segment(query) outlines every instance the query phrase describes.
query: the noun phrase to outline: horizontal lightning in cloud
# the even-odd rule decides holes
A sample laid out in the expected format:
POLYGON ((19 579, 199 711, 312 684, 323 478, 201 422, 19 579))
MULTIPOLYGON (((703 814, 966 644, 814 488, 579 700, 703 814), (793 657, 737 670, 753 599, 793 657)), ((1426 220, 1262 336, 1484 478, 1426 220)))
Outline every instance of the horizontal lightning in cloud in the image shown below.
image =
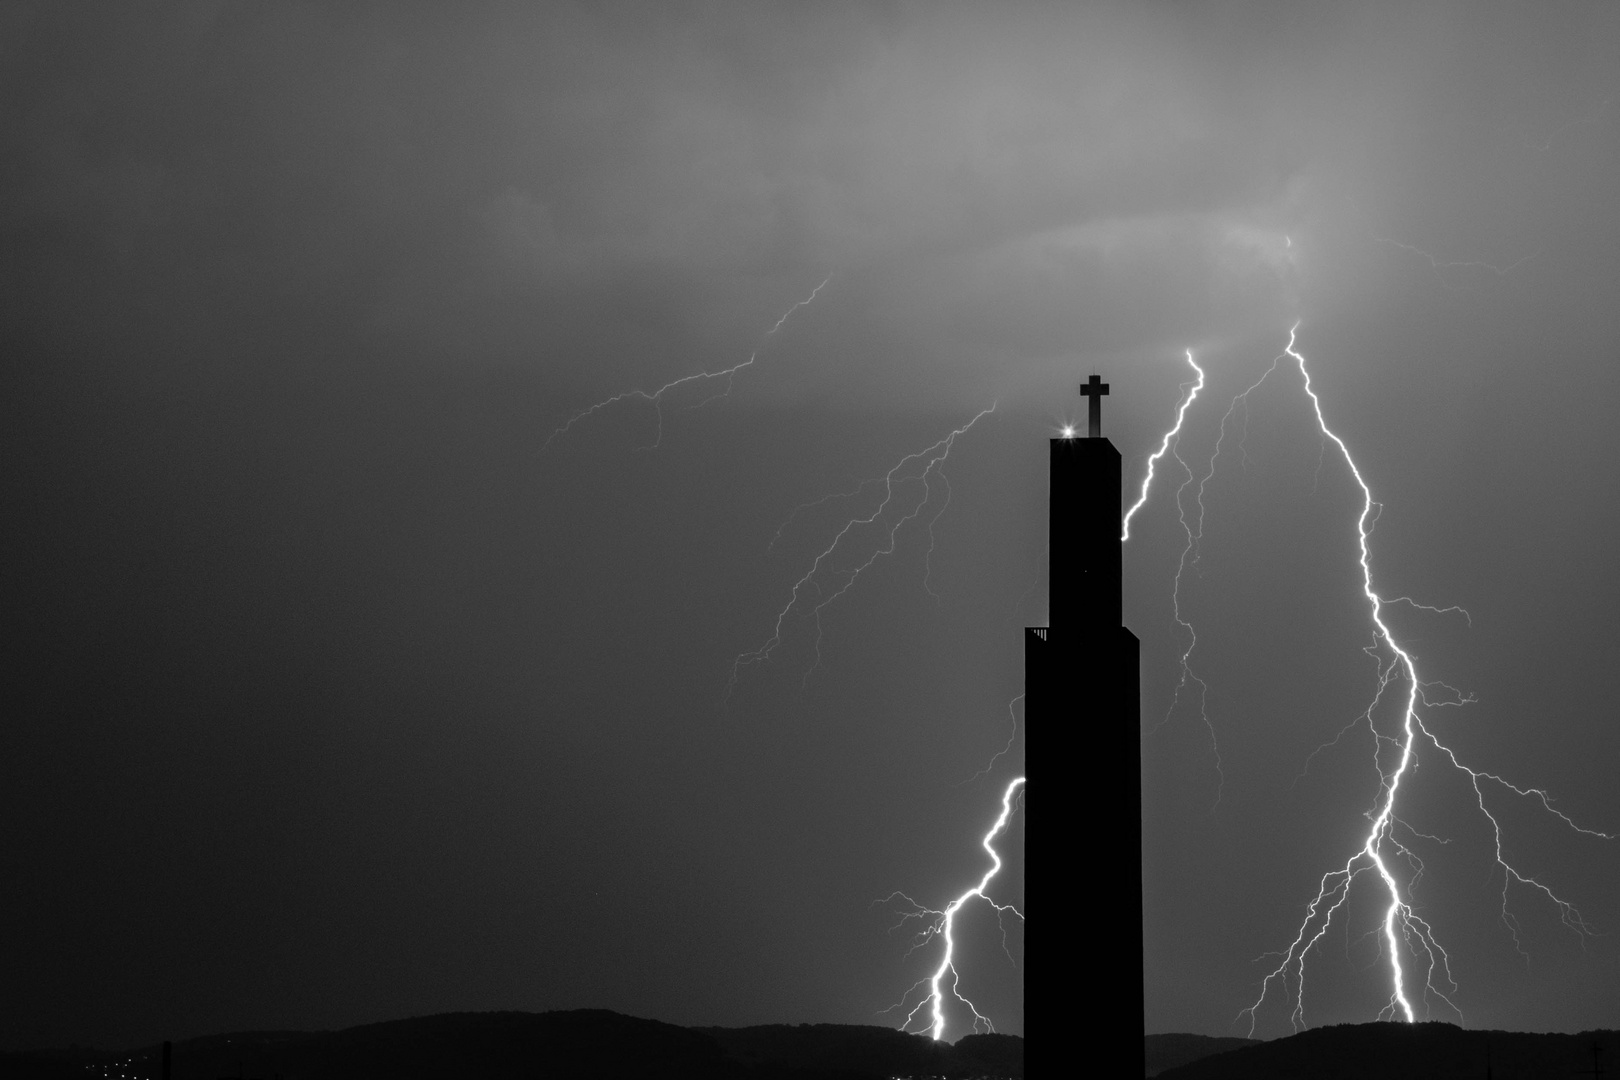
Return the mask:
POLYGON ((1472 616, 1467 610, 1457 605, 1448 606, 1443 608, 1420 603, 1410 597, 1402 596, 1398 597, 1387 598, 1384 602, 1386 606, 1399 603, 1407 604, 1415 609, 1435 614, 1449 614, 1454 613, 1462 615, 1470 628, 1472 627, 1472 616))
POLYGON ((1539 250, 1505 265, 1499 265, 1477 260, 1442 260, 1420 247, 1384 237, 1375 237, 1373 242, 1389 245, 1422 258, 1428 263, 1443 287, 1456 292, 1459 287, 1446 277, 1446 270, 1482 270, 1498 277, 1505 277, 1521 266, 1541 256, 1543 252, 1539 250))
MULTIPOLYGON (((655 448, 661 444, 663 429, 663 400, 666 395, 688 384, 706 383, 712 380, 724 380, 723 389, 700 402, 693 408, 699 408, 721 398, 729 396, 736 375, 756 362, 760 349, 764 348, 763 342, 746 360, 725 369, 699 372, 673 380, 650 392, 638 389, 623 392, 600 401, 575 414, 550 434, 541 447, 542 452, 577 424, 598 412, 625 400, 640 400, 654 406, 658 422, 657 437, 648 449, 655 448)), ((830 280, 829 274, 808 296, 792 305, 762 337, 767 340, 774 336, 797 310, 811 303, 830 280)))

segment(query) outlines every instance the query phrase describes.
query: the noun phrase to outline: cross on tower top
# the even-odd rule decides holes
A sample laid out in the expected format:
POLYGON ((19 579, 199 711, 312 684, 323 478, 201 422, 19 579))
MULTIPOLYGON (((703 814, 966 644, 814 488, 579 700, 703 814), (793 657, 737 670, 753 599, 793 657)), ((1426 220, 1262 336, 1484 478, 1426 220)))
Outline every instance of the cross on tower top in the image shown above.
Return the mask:
POLYGON ((1109 385, 1102 382, 1097 374, 1092 374, 1086 382, 1080 385, 1080 394, 1088 399, 1088 436, 1094 438, 1101 437, 1101 396, 1109 394, 1109 385))

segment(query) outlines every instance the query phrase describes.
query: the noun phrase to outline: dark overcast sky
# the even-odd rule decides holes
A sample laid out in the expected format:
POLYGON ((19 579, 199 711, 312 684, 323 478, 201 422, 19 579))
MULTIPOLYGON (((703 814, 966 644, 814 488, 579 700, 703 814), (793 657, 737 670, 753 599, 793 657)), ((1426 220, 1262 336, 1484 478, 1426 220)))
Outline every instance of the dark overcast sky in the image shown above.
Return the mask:
MULTIPOLYGON (((1385 506, 1373 543, 1377 585, 1473 616, 1390 613, 1426 673, 1478 698, 1429 720, 1474 765, 1547 790, 1580 823, 1618 832, 1614 415, 1620 380, 1620 9, 1611 4, 1284 4, 1119 5, 8 4, 0 8, 0 560, 6 640, 0 732, 0 1045, 131 1042, 233 1029, 332 1026, 455 1009, 605 1007, 680 1023, 873 1022, 928 966, 874 900, 895 890, 942 901, 983 871, 976 843, 1024 744, 972 779, 1008 737, 1026 624, 1044 620, 1046 440, 1092 369, 1112 382, 1105 421, 1133 485, 1174 410, 1190 347, 1210 373, 1181 448, 1202 473, 1228 402, 1272 363, 1295 320, 1326 411, 1385 506), (995 401, 948 459, 951 500, 929 535, 915 524, 825 615, 820 668, 804 621, 726 697, 732 658, 767 639, 779 608, 858 499, 789 514, 932 443, 995 401), (654 410, 628 399, 545 441, 591 402, 748 359, 722 402, 691 385, 654 410), (767 341, 762 333, 830 273, 828 286, 767 341)), ((1146 801, 1147 1029, 1228 1034, 1324 873, 1353 851, 1377 786, 1365 728, 1304 763, 1365 707, 1376 681, 1354 556, 1359 491, 1315 434, 1297 374, 1284 367, 1251 396, 1211 483, 1202 559, 1183 581, 1225 782, 1195 709, 1172 707, 1180 649, 1170 589, 1182 540, 1170 487, 1156 488, 1127 550, 1127 620, 1143 640, 1145 727, 1146 801)), ((1601 935, 1583 941, 1528 887, 1507 893, 1527 960, 1501 919, 1501 879, 1466 785, 1425 755, 1403 812, 1427 869, 1414 896, 1450 955, 1470 1026, 1570 1030, 1620 1024, 1620 852, 1494 791, 1509 855, 1577 905, 1601 935)), ((1086 961, 1086 932, 1104 919, 1069 829, 1083 808, 1110 822, 1108 765, 1048 753, 1036 768, 1038 975, 1086 961)), ((1371 1019, 1385 1001, 1372 900, 1356 900, 1312 961, 1305 1016, 1312 1024, 1371 1019)), ((964 983, 1003 1030, 1023 1033, 1022 934, 1010 965, 981 918, 965 933, 964 983)), ((1023 814, 1008 839, 1007 898, 1022 901, 1023 814)), ((1261 1012, 1261 1035, 1288 1030, 1280 1005, 1261 1012)))

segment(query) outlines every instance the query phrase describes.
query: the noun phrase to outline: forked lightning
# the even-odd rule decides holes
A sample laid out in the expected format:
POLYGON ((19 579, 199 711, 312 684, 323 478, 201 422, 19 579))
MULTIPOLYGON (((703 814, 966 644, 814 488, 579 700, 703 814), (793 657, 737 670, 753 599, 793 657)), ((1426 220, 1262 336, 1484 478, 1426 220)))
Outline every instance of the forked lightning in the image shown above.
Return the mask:
MULTIPOLYGON (((1545 790, 1517 786, 1493 773, 1468 767, 1424 725, 1421 709, 1461 704, 1469 699, 1440 683, 1421 679, 1415 656, 1398 642, 1384 619, 1385 606, 1402 602, 1434 612, 1464 612, 1459 608, 1433 608, 1404 597, 1385 598, 1373 587, 1370 538, 1380 507, 1342 438, 1328 426, 1304 357, 1296 348, 1298 327, 1295 323, 1284 351, 1259 380, 1235 398, 1224 419, 1209 469, 1198 487, 1199 527, 1195 536, 1202 537, 1203 492, 1214 469, 1232 412, 1287 359, 1296 365, 1321 436, 1338 450, 1362 494, 1357 529, 1361 591, 1368 605, 1374 639, 1370 651, 1379 658, 1379 681, 1371 702, 1355 723, 1365 722, 1374 735, 1374 761, 1380 780, 1368 830, 1360 845, 1341 866, 1326 871, 1281 962, 1263 978, 1258 998, 1240 1014, 1248 1016, 1252 1035, 1258 1011, 1276 985, 1291 1004, 1290 1020, 1296 1031, 1304 1026, 1304 963, 1345 903, 1356 880, 1366 874, 1376 878, 1388 901, 1378 927, 1389 964, 1390 996, 1378 1017, 1414 1021, 1419 1018, 1414 998, 1420 995, 1426 1017, 1432 1000, 1443 1001, 1460 1020, 1462 1015, 1451 996, 1458 989, 1450 974, 1449 958, 1428 921, 1417 915, 1405 889, 1390 868, 1390 858, 1400 855, 1421 868, 1421 862, 1396 833, 1397 824, 1416 837, 1421 836, 1397 815, 1402 783, 1410 784, 1420 746, 1431 745, 1450 764, 1468 776, 1480 811, 1490 823, 1494 839, 1494 859, 1502 875, 1501 918, 1518 946, 1517 926, 1509 909, 1509 891, 1516 883, 1547 898, 1568 928, 1582 935, 1590 931, 1578 910, 1542 882, 1517 870, 1504 856, 1501 824, 1488 808, 1484 789, 1493 786, 1517 797, 1533 799, 1570 829, 1593 838, 1612 839, 1611 835, 1583 827, 1553 807, 1545 790), (1374 726, 1373 712, 1392 687, 1403 696, 1399 737, 1379 735, 1374 726), (1399 747, 1399 759, 1391 769, 1379 762, 1378 748, 1386 743, 1399 747), (1443 687, 1444 697, 1430 697, 1434 687, 1443 687)), ((1185 405, 1177 416, 1177 432, 1185 413, 1185 405)), ((1159 453, 1172 444, 1168 436, 1159 453)))
POLYGON ((980 843, 990 857, 991 865, 976 885, 960 894, 940 910, 926 908, 902 892, 892 893, 884 902, 900 901, 909 906, 903 909, 900 926, 917 919, 923 922, 913 946, 913 950, 938 937, 943 939, 944 947, 940 962, 932 975, 915 983, 895 1008, 901 1008, 917 988, 927 986, 927 992, 909 1012, 901 1028, 908 1031, 926 1009, 926 1025, 919 1031, 926 1031, 934 1041, 942 1039, 946 1028, 945 1001, 947 993, 967 1007, 973 1014, 973 1032, 994 1032, 994 1024, 961 992, 959 975, 955 966, 955 918, 965 905, 977 899, 986 902, 997 914, 998 920, 1010 913, 1022 921, 1024 916, 1016 905, 997 903, 986 891, 1003 866, 1003 860, 993 845, 995 840, 1008 826, 1025 783, 1025 776, 1012 779, 1004 791, 1000 815, 980 843))
POLYGON ((1183 614, 1181 606, 1181 585, 1189 560, 1196 561, 1197 546, 1203 535, 1204 509, 1202 498, 1209 476, 1205 475, 1197 490, 1198 517, 1196 530, 1188 521, 1183 496, 1194 479, 1193 471, 1180 454, 1180 439, 1188 410, 1205 384, 1205 373, 1190 349, 1185 351, 1186 361, 1196 374, 1196 381, 1181 384, 1182 400, 1178 406, 1174 425, 1166 432, 1157 451, 1150 455, 1138 499, 1124 514, 1121 540, 1129 541, 1131 520, 1147 501, 1158 461, 1169 451, 1185 474, 1175 496, 1178 519, 1185 535, 1172 590, 1173 613, 1176 623, 1188 634, 1188 643, 1180 658, 1180 678, 1165 717, 1154 731, 1166 723, 1179 704, 1189 682, 1196 683, 1199 689, 1199 715, 1207 731, 1219 781, 1216 798, 1218 805, 1224 786, 1224 771, 1216 730, 1207 710, 1207 684, 1191 668, 1191 656, 1197 645, 1197 634, 1192 624, 1183 614))
POLYGON ((783 608, 777 613, 770 636, 757 648, 740 653, 734 660, 727 692, 728 700, 747 666, 768 662, 784 641, 790 616, 797 613, 815 624, 815 661, 805 673, 805 680, 820 665, 822 634, 821 617, 826 608, 844 594, 866 570, 884 556, 893 553, 902 527, 918 517, 933 500, 936 481, 945 489, 945 502, 926 524, 932 552, 932 527, 949 503, 949 486, 941 470, 957 440, 997 407, 994 403, 926 449, 905 455, 881 477, 861 482, 853 491, 799 506, 792 514, 833 499, 851 497, 870 487, 881 488, 882 496, 872 513, 850 517, 795 583, 783 608), (855 546, 860 529, 870 525, 880 538, 864 559, 857 554, 854 566, 834 566, 837 555, 855 546), (905 491, 913 491, 913 501, 907 504, 905 491))

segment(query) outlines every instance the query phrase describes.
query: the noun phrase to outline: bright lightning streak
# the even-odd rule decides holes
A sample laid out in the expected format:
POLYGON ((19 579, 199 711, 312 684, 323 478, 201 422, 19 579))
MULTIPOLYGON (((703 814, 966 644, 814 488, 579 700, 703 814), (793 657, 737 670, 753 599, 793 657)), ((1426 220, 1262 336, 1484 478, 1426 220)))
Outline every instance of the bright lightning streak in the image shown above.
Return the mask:
POLYGON ((976 885, 957 896, 941 910, 925 908, 903 893, 893 893, 886 901, 901 900, 911 906, 903 912, 900 925, 915 919, 924 920, 924 927, 918 932, 913 950, 938 937, 944 940, 944 948, 940 963, 931 976, 919 981, 912 989, 927 984, 928 992, 909 1012, 900 1030, 908 1030, 926 1008, 927 1026, 923 1029, 936 1041, 943 1038, 946 1026, 945 999, 947 992, 973 1012, 973 1031, 995 1031, 994 1026, 960 990, 960 977, 955 966, 954 921, 963 906, 976 899, 982 900, 996 911, 998 919, 1010 912, 1021 921, 1025 918, 1016 905, 996 903, 985 891, 1002 868, 1004 862, 992 843, 1006 828, 1014 811, 1015 801, 1025 783, 1025 776, 1019 776, 1010 781, 1003 795, 1000 815, 981 841, 981 846, 990 857, 991 865, 976 885))
MULTIPOLYGON (((663 431, 663 395, 689 383, 719 379, 725 379, 724 389, 699 403, 695 408, 700 408, 717 399, 729 396, 736 374, 753 365, 760 353, 757 347, 746 360, 730 367, 711 372, 699 372, 670 381, 652 392, 636 389, 623 392, 600 401, 577 413, 552 432, 542 445, 541 450, 547 449, 553 441, 565 434, 576 424, 601 410, 628 399, 642 400, 654 406, 658 422, 658 435, 650 448, 656 448, 661 442, 663 431)), ((811 303, 830 280, 830 274, 806 297, 794 303, 762 337, 767 340, 774 336, 797 310, 811 303)))
MULTIPOLYGON (((907 523, 917 518, 934 497, 934 477, 945 485, 947 506, 950 488, 941 471, 957 439, 997 407, 994 403, 926 449, 905 455, 880 478, 864 482, 846 496, 856 494, 866 486, 881 485, 884 494, 871 514, 849 518, 792 588, 787 604, 777 614, 771 634, 761 646, 738 655, 734 661, 726 697, 732 694, 745 667, 768 661, 783 641, 789 616, 799 610, 816 623, 816 661, 805 674, 806 679, 819 666, 822 635, 821 613, 847 591, 864 571, 880 558, 894 552, 899 532, 907 523), (840 549, 863 526, 873 526, 884 537, 866 558, 849 569, 831 565, 840 549), (904 488, 921 483, 921 495, 909 509, 896 507, 904 488), (892 510, 896 511, 887 522, 882 519, 892 510)), ((932 551, 932 528, 943 508, 927 522, 932 551)))
POLYGON ((1185 383, 1180 387, 1184 396, 1179 405, 1174 426, 1165 433, 1160 446, 1148 459, 1147 468, 1138 499, 1124 515, 1121 540, 1128 541, 1130 537, 1130 525, 1132 517, 1144 505, 1148 498, 1157 463, 1170 448, 1173 440, 1179 449, 1180 434, 1187 411, 1205 384, 1205 372, 1195 361, 1191 349, 1184 351, 1187 362, 1197 374, 1196 383, 1185 383))
MULTIPOLYGON (((1562 923, 1580 935, 1591 931, 1578 910, 1544 884, 1514 868, 1504 857, 1501 825, 1487 807, 1481 780, 1500 785, 1518 796, 1538 799, 1544 808, 1579 834, 1611 840, 1612 836, 1580 826, 1552 806, 1548 795, 1540 789, 1519 787, 1494 774, 1467 767, 1424 726, 1418 707, 1428 704, 1415 657, 1396 641, 1382 614, 1387 602, 1374 588, 1371 570, 1370 534, 1380 508, 1343 439, 1328 427, 1303 356, 1296 348, 1298 324, 1294 324, 1284 354, 1296 363, 1322 436, 1337 447, 1364 497, 1357 524, 1362 589, 1374 628, 1374 650, 1380 642, 1394 655, 1387 665, 1381 661, 1378 691, 1363 717, 1372 729, 1372 714, 1380 698, 1393 683, 1404 683, 1406 690, 1399 738, 1375 734, 1375 767, 1378 748, 1388 742, 1400 748, 1398 765, 1388 773, 1380 766, 1379 794, 1369 829, 1360 847, 1343 865, 1324 874, 1297 933, 1278 966, 1263 978, 1259 997, 1247 1008, 1252 1036, 1258 1012, 1275 980, 1281 982, 1286 997, 1293 975, 1291 1022, 1296 1031, 1304 1026, 1304 974, 1306 957, 1327 932, 1333 917, 1347 899, 1355 879, 1370 870, 1377 875, 1390 899, 1381 922, 1382 937, 1389 954, 1391 994, 1379 1017, 1416 1019, 1403 953, 1427 961, 1422 990, 1442 1000, 1461 1018, 1457 1005, 1434 985, 1437 971, 1455 993, 1447 952, 1440 946, 1429 923, 1416 914, 1386 862, 1390 851, 1405 858, 1422 872, 1422 862, 1395 836, 1397 795, 1413 769, 1420 737, 1435 746, 1457 769, 1469 775, 1479 809, 1491 823, 1495 840, 1495 862, 1503 873, 1502 918, 1520 949, 1516 923, 1508 908, 1508 893, 1514 881, 1541 892, 1557 907, 1562 923)), ((1276 361, 1260 381, 1276 370, 1276 361)))
MULTIPOLYGON (((1165 719, 1152 730, 1156 733, 1175 711, 1190 681, 1199 685, 1199 714, 1208 733, 1219 781, 1216 798, 1218 805, 1224 786, 1224 773, 1216 731, 1207 711, 1207 684, 1190 667, 1190 658, 1197 645, 1196 631, 1181 609, 1181 583, 1190 557, 1196 561, 1197 546, 1203 535, 1204 511, 1203 492, 1214 469, 1214 456, 1209 471, 1200 482, 1196 494, 1198 513, 1196 532, 1188 520, 1183 497, 1195 474, 1180 454, 1180 438, 1187 411, 1205 384, 1205 371, 1195 362, 1191 350, 1185 350, 1186 359, 1197 375, 1196 381, 1182 384, 1183 398, 1178 407, 1174 426, 1166 432, 1157 451, 1150 457, 1138 500, 1124 515, 1121 542, 1128 540, 1131 517, 1144 505, 1149 496, 1157 462, 1169 451, 1186 475, 1175 495, 1178 517, 1186 538, 1178 563, 1172 594, 1174 619, 1188 634, 1188 644, 1180 659, 1180 678, 1165 719)), ((1231 409, 1223 420, 1215 452, 1217 458, 1231 409)))

